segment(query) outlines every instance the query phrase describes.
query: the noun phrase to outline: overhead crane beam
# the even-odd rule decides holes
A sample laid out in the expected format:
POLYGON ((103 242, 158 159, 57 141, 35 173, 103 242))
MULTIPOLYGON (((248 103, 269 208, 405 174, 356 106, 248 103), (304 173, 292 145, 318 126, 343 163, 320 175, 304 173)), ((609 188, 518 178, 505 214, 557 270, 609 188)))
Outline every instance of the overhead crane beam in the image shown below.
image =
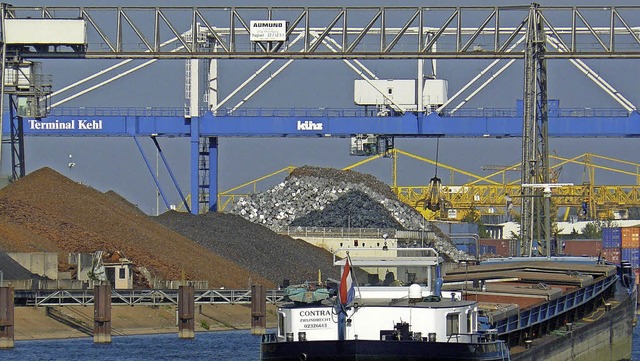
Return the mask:
MULTIPOLYGON (((273 7, 269 6, 245 7, 180 7, 89 7, 7 6, 8 17, 12 19, 56 19, 69 18, 84 19, 90 36, 88 49, 61 50, 33 49, 20 55, 27 57, 54 58, 187 59, 191 58, 246 59, 268 58, 299 59, 419 59, 423 58, 488 59, 525 59, 525 49, 507 50, 515 38, 525 35, 530 6, 408 7, 273 7), (305 42, 298 48, 286 48, 286 41, 267 46, 260 42, 251 44, 250 20, 285 20, 290 24, 286 31, 287 36, 305 35, 305 42), (192 19, 186 27, 200 26, 202 32, 220 44, 219 51, 214 52, 199 50, 195 36, 188 40, 182 37, 184 19, 192 19), (323 38, 330 36, 337 38, 342 51, 337 53, 323 51, 307 35, 315 31, 323 38), (160 43, 175 36, 185 49, 173 53, 161 48, 160 43), (102 29, 115 29, 115 34, 107 33, 102 29), (140 19, 156 19, 151 23, 140 19), (367 27, 360 25, 368 19, 367 27), (362 45, 374 42, 373 47, 362 45), (485 19, 478 27, 478 19, 485 19), (444 25, 434 27, 432 23, 444 25)), ((539 6, 536 11, 545 22, 545 32, 567 37, 566 47, 570 51, 548 50, 545 58, 640 58, 640 27, 635 23, 640 11, 639 6, 579 6, 573 7, 539 6), (565 19, 569 24, 556 25, 547 19, 565 19), (598 18, 611 21, 596 21, 583 13, 595 13, 598 18), (605 22, 609 26, 594 26, 605 22)))
MULTIPOLYGON (((456 168, 442 163, 438 163, 438 166, 445 169, 455 171, 461 174, 475 179, 478 181, 484 181, 496 185, 501 184, 492 180, 487 177, 485 177, 478 175, 462 170, 456 168)), ((397 149, 396 148, 394 154, 399 154, 427 163, 431 164, 436 165, 436 161, 416 155, 397 149)))

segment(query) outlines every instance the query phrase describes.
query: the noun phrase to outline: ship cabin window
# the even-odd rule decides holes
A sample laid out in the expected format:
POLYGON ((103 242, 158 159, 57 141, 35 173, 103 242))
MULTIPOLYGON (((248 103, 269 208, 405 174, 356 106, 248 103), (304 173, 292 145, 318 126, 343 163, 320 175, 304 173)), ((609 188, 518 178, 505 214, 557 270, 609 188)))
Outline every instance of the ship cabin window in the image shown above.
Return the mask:
POLYGON ((358 240, 354 240, 353 243, 354 247, 357 247, 358 245, 358 240))
POLYGON ((125 268, 120 268, 119 271, 119 278, 121 279, 125 279, 126 275, 126 271, 125 268))
POLYGON ((285 335, 284 325, 285 323, 285 315, 282 313, 278 313, 278 335, 284 337, 285 335))
POLYGON ((468 333, 472 333, 473 331, 473 311, 469 310, 467 312, 467 327, 466 332, 468 333))
POLYGON ((446 319, 446 335, 449 336, 460 333, 459 332, 459 313, 450 313, 452 314, 447 314, 446 319))

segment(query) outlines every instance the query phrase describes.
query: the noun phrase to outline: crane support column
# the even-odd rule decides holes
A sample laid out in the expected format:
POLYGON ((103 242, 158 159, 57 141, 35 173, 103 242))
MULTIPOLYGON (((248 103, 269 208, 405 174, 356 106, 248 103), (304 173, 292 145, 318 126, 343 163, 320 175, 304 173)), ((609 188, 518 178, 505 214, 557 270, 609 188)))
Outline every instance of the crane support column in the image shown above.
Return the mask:
POLYGON ((218 176, 218 137, 209 137, 209 144, 208 161, 209 165, 208 174, 208 191, 209 203, 208 207, 210 212, 218 212, 218 176))
POLYGON ((190 176, 191 184, 190 190, 191 196, 191 214, 199 214, 199 151, 200 141, 199 132, 200 134, 199 125, 199 117, 193 117, 191 118, 187 118, 187 121, 190 122, 190 135, 191 153, 190 166, 191 178, 190 176))
POLYGON ((6 69, 6 53, 7 49, 6 42, 5 20, 8 4, 9 3, 1 3, 0 6, 0 36, 1 36, 0 40, 1 44, 0 51, 0 80, 1 78, 0 87, 0 174, 2 174, 2 144, 3 134, 2 134, 4 115, 4 106, 6 74, 5 67, 6 69))
MULTIPOLYGON (((526 36, 526 43, 524 55, 525 72, 524 77, 524 108, 522 142, 522 175, 521 179, 523 184, 549 183, 548 153, 548 127, 547 86, 544 27, 543 20, 539 13, 539 4, 534 3, 530 8, 526 36)), ((550 216, 545 210, 549 209, 548 205, 543 208, 543 202, 540 189, 527 187, 522 187, 521 245, 520 250, 521 254, 532 255, 534 247, 534 233, 539 243, 544 237, 548 246, 550 237, 550 216), (541 228, 544 221, 544 229, 541 228)), ((549 198, 544 196, 544 202, 549 202, 549 198)))

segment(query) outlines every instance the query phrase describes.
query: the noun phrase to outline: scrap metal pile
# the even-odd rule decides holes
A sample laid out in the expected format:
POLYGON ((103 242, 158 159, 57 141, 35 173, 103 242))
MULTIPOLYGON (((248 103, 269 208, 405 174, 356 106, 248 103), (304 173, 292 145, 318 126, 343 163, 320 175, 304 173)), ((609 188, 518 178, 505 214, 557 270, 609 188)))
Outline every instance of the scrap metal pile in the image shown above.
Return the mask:
MULTIPOLYGON (((349 170, 345 171, 327 168, 305 166, 296 169, 281 183, 266 191, 241 198, 228 212, 265 226, 277 232, 282 232, 291 227, 341 227, 364 228, 392 228, 403 230, 432 230, 431 226, 418 211, 401 201, 394 195, 389 186, 372 176, 349 170)), ((449 240, 438 237, 434 242, 433 246, 453 260, 469 259, 469 256, 457 250, 449 240)))

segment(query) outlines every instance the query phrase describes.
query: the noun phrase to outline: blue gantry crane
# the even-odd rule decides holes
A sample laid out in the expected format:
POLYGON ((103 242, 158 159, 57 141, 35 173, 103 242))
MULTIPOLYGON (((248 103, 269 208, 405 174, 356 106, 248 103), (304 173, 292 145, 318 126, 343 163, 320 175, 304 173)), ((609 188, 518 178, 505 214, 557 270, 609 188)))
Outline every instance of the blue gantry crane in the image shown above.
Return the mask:
MULTIPOLYGON (((24 136, 121 136, 134 138, 150 171, 151 165, 140 145, 140 138, 151 137, 182 198, 187 202, 162 152, 158 139, 165 136, 190 138, 191 195, 190 211, 216 210, 218 142, 219 137, 351 137, 352 154, 363 155, 386 152, 398 137, 442 137, 523 138, 522 181, 527 184, 549 183, 548 137, 640 137, 640 116, 635 106, 586 64, 585 59, 640 59, 640 6, 563 7, 525 6, 485 7, 180 7, 24 7, 2 4, 2 103, 8 94, 9 110, 2 115, 2 134, 11 134, 13 177, 24 176, 24 136), (128 71, 107 80, 104 84, 161 59, 186 59, 186 108, 61 108, 66 100, 51 103, 52 83, 43 78, 37 59, 122 59, 114 68, 136 60, 145 62, 128 71), (360 77, 354 86, 354 101, 360 109, 243 109, 243 104, 296 59, 340 59, 360 77), (547 61, 566 58, 621 106, 617 109, 567 109, 547 97, 547 61), (278 59, 287 61, 234 107, 224 105, 240 88, 235 89, 226 99, 217 100, 217 61, 221 59, 261 59, 266 62, 241 87, 278 59), (509 109, 465 109, 466 102, 517 60, 525 64, 522 100, 509 109), (437 78, 435 61, 441 59, 493 60, 481 73, 450 98, 446 81, 437 78), (362 64, 361 60, 416 59, 418 73, 415 80, 380 79, 362 64), (456 106, 451 102, 483 76, 489 78, 456 106), (201 80, 202 60, 208 65, 206 87, 201 80), (425 61, 432 61, 431 75, 424 76, 425 61), (202 93, 207 93, 206 107, 202 107, 202 93), (499 61, 508 63, 496 70, 499 61)), ((534 212, 543 207, 536 187, 523 187, 523 242, 530 244, 536 222, 534 212)), ((548 238, 548 226, 541 233, 548 238)), ((160 190, 157 177, 150 172, 160 190)))

